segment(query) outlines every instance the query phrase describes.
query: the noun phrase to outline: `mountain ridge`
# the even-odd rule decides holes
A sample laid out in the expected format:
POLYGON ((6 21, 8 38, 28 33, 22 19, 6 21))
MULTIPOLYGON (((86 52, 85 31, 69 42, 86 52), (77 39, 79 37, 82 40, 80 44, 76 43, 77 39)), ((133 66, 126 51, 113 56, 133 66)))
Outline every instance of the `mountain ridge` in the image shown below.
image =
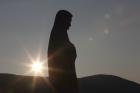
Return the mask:
MULTIPOLYGON (((81 78, 78 78, 79 89, 79 93, 140 93, 140 84, 137 83, 120 77, 112 75, 96 74, 98 75, 94 75, 81 78)), ((3 73, 1 74, 0 75, 0 93, 51 93, 50 89, 49 88, 49 82, 48 77, 34 76, 29 76, 19 75, 3 73)))

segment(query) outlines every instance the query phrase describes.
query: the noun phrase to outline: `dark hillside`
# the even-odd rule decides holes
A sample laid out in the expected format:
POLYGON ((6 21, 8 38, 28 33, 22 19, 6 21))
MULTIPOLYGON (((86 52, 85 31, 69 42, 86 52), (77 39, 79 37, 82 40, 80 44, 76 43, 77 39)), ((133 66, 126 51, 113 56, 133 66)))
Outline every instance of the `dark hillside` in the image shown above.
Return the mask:
MULTIPOLYGON (((93 76, 86 77, 82 78, 79 78, 79 87, 80 93, 140 93, 140 84, 124 79, 116 76, 110 75, 95 75, 93 76)), ((50 93, 49 88, 48 82, 48 78, 42 77, 24 76, 19 75, 5 74, 0 74, 0 93, 50 93)))

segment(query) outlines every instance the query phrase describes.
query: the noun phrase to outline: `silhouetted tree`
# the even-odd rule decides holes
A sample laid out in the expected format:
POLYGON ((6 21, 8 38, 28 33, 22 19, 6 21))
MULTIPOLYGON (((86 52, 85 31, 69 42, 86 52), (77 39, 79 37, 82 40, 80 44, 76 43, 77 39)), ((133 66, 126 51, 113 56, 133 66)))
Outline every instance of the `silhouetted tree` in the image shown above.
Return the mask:
POLYGON ((60 10, 56 15, 54 25, 51 32, 50 37, 48 49, 48 61, 49 75, 49 79, 53 87, 53 90, 58 93, 78 93, 78 87, 76 74, 75 67, 75 60, 77 55, 76 54, 76 50, 74 46, 70 41, 68 36, 67 31, 71 25, 72 15, 71 13, 65 10, 60 10))

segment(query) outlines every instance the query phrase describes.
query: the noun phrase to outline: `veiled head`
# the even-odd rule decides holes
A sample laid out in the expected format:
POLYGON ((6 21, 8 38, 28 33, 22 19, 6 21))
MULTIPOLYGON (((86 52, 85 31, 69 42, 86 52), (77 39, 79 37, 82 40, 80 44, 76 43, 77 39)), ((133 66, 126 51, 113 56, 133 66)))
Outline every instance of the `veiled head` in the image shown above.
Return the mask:
POLYGON ((55 20, 54 26, 58 28, 65 29, 65 30, 69 29, 69 28, 71 25, 72 15, 69 11, 65 10, 62 10, 58 11, 56 15, 55 20))

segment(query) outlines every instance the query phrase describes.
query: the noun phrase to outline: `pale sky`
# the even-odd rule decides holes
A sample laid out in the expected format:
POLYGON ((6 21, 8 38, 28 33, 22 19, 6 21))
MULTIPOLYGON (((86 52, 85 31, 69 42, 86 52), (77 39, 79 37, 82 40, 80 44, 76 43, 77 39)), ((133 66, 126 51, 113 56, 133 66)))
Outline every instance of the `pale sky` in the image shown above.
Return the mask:
MULTIPOLYGON (((0 0, 0 73, 7 73, 23 75, 32 75, 32 73, 28 73, 29 69, 26 65, 30 64, 31 62, 29 55, 35 60, 40 50, 43 55, 42 59, 45 59, 47 55, 47 49, 48 45, 49 37, 53 24, 55 16, 58 10, 65 9, 69 11, 73 14, 72 25, 68 32, 69 33, 69 37, 71 41, 76 47, 77 52, 76 69, 78 77, 82 77, 87 76, 98 74, 110 74, 118 76, 140 83, 140 40, 140 10, 139 12, 140 6, 140 0, 0 0)), ((47 71, 45 72, 48 77, 47 71)), ((46 66, 47 69, 47 63, 46 66)))

